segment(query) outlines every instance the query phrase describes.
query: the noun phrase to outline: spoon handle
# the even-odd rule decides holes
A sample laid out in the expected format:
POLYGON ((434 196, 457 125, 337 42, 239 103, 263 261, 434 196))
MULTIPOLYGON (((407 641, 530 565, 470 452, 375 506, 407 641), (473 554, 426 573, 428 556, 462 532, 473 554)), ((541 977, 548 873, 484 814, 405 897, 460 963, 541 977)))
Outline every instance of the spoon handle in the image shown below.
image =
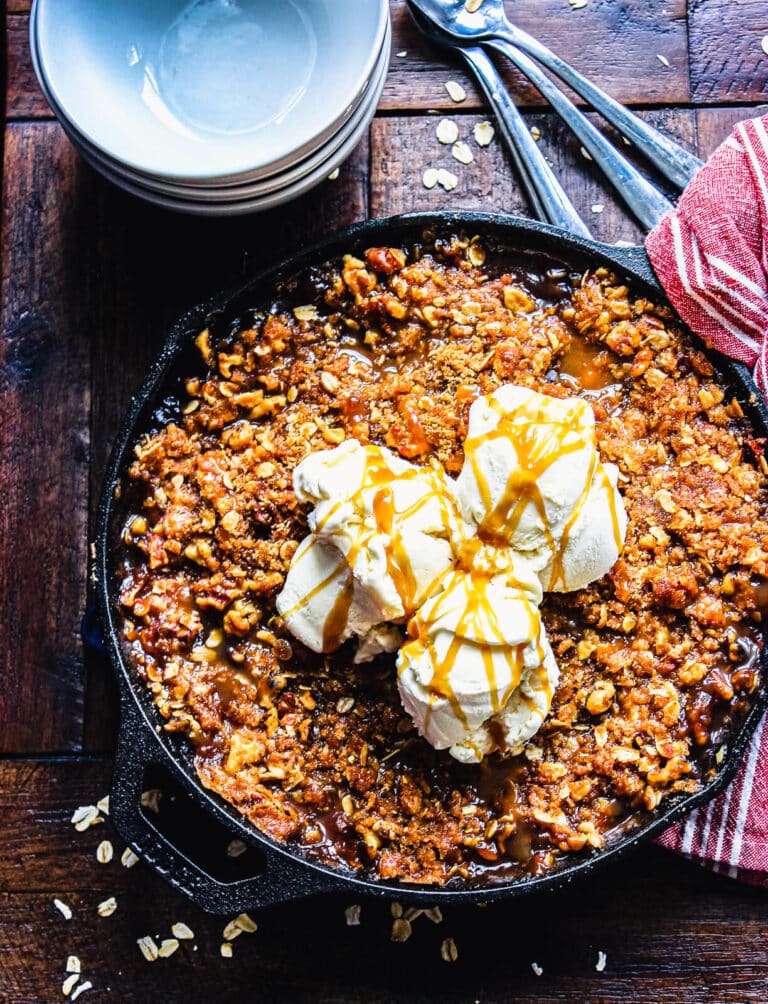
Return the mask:
POLYGON ((571 202, 531 134, 522 116, 507 90, 493 63, 481 48, 464 48, 459 51, 474 72, 496 115, 499 127, 503 135, 538 219, 559 226, 572 233, 586 237, 592 236, 571 202))
POLYGON ((673 206, 659 190, 653 185, 604 137, 527 55, 505 40, 495 38, 489 43, 507 56, 534 85, 558 113, 575 134, 638 219, 647 229, 652 229, 673 206))
POLYGON ((567 84, 625 136, 636 144, 645 157, 653 163, 666 178, 682 189, 688 184, 703 162, 641 119, 576 70, 539 41, 509 22, 498 37, 532 56, 567 84))

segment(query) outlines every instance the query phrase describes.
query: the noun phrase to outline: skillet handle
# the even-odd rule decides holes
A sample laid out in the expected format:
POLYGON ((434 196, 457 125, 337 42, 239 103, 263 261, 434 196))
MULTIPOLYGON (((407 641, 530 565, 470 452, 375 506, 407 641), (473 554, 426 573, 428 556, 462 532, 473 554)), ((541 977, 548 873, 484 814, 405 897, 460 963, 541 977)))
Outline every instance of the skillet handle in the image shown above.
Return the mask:
MULTIPOLYGON (((144 775, 147 768, 154 765, 168 769, 172 766, 160 743, 136 705, 132 695, 123 694, 121 702, 121 720, 113 770, 110 804, 110 817, 121 837, 168 882, 206 912, 220 915, 235 914, 342 888, 343 881, 254 840, 252 847, 262 860, 262 868, 256 875, 231 882, 223 882, 212 876, 171 843, 142 812, 141 799, 144 775)), ((188 787, 188 782, 182 774, 174 772, 179 780, 188 787)))

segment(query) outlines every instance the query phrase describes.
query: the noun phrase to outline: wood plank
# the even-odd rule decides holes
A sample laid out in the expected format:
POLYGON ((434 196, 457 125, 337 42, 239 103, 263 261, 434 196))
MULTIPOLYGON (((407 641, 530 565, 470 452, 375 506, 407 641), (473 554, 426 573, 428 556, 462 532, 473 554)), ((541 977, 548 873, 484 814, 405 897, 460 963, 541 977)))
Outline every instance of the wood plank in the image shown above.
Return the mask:
MULTIPOLYGON (((621 101, 629 104, 684 103, 690 98, 685 0, 649 4, 643 0, 591 0, 585 7, 573 10, 564 0, 516 0, 505 5, 511 19, 621 101), (668 67, 658 58, 658 54, 668 61, 668 67), (619 51, 622 58, 612 58, 619 51)), ((467 90, 467 101, 460 106, 468 111, 484 106, 484 99, 462 67, 458 57, 433 45, 417 30, 403 0, 392 0, 393 53, 381 105, 386 110, 444 108, 456 108, 445 89, 445 80, 458 80, 467 90)), ((541 106, 541 96, 501 59, 497 60, 507 82, 521 105, 541 106)))
MULTIPOLYGON (((368 215, 367 187, 368 143, 366 138, 342 167, 337 181, 327 181, 295 202, 263 214, 227 219, 189 217, 159 209, 117 190, 83 165, 84 204, 78 215, 87 217, 79 223, 91 232, 100 266, 98 280, 87 289, 88 335, 93 348, 91 431, 91 496, 94 510, 111 445, 129 404, 173 321, 186 309, 308 245, 328 233, 368 215)), ((85 749, 104 750, 113 746, 116 707, 111 676, 99 658, 87 658, 85 749)), ((58 208, 64 218, 75 219, 73 209, 64 202, 58 208)), ((59 128, 50 122, 51 133, 59 128)))
POLYGON ((0 629, 0 750, 15 752, 78 749, 82 738, 82 683, 79 621, 85 596, 90 388, 90 351, 85 290, 97 266, 83 221, 83 195, 76 155, 60 133, 43 123, 6 130, 3 191, 2 367, 0 371, 0 482, 3 486, 3 504, 0 516, 0 592, 4 606, 0 629))
POLYGON ((690 66, 692 98, 697 103, 765 101, 768 96, 768 57, 761 47, 761 39, 768 31, 768 3, 764 0, 693 0, 689 5, 690 66))
POLYGON ((413 935, 405 945, 389 941, 391 918, 388 905, 351 896, 328 897, 268 909, 254 915, 260 929, 236 940, 231 961, 218 954, 225 919, 208 917, 189 904, 142 863, 127 871, 118 862, 123 846, 108 822, 78 834, 68 821, 75 806, 95 802, 107 789, 110 767, 107 760, 0 762, 0 880, 4 949, 0 956, 0 981, 7 1004, 36 1004, 59 999, 67 955, 79 955, 84 977, 95 984, 84 1001, 161 999, 169 1004, 214 1000, 240 1004, 245 987, 251 1001, 322 1001, 345 1004, 362 1001, 599 1001, 611 1004, 763 1003, 768 995, 768 944, 765 938, 765 894, 714 875, 652 847, 584 883, 551 896, 529 898, 489 907, 443 907, 444 923, 434 926, 425 916, 414 921, 413 935), (171 924, 181 919, 196 933, 172 958, 148 965, 135 946, 138 936, 169 937, 171 924), (460 958, 451 966, 440 959, 440 942, 449 935, 455 940, 460 958), (96 863, 95 848, 105 838, 114 842, 115 857, 107 866, 96 863), (362 903, 361 926, 346 927, 343 909, 352 902, 362 903), (107 919, 97 917, 96 905, 112 895, 118 900, 117 912, 107 919), (66 922, 52 905, 54 896, 71 906, 73 919, 66 922), (594 971, 599 949, 608 955, 604 973, 594 971), (544 969, 540 978, 530 970, 534 960, 544 969))
MULTIPOLYGON (((437 117, 388 117, 375 120, 372 132, 371 180, 371 213, 377 216, 396 212, 465 209, 532 215, 499 136, 485 149, 478 148, 472 138, 473 125, 482 117, 469 115, 454 115, 453 120, 459 125, 461 137, 468 141, 475 156, 473 163, 465 167, 454 160, 449 148, 438 143, 435 136, 437 117), (452 192, 445 192, 439 186, 427 191, 420 180, 426 167, 448 168, 459 178, 459 184, 452 192)), ((526 121, 541 132, 540 146, 578 210, 597 238, 610 243, 617 241, 640 242, 643 234, 594 164, 582 156, 579 143, 558 117, 550 113, 526 114, 526 121)), ((695 150, 695 124, 692 110, 679 109, 641 113, 650 121, 690 149, 695 150)))
MULTIPOLYGON (((688 72, 685 0, 675 0, 650 6, 642 0, 627 0, 619 5, 612 0, 591 0, 587 6, 573 11, 564 0, 517 0, 507 6, 518 25, 536 36, 621 101, 638 104, 686 102, 690 96, 688 72), (621 59, 611 58, 614 51, 621 51, 621 59), (657 57, 657 53, 670 63, 667 67, 657 57)), ((393 45, 390 69, 381 102, 383 110, 445 108, 454 106, 443 85, 454 78, 466 86, 468 97, 462 108, 469 111, 483 106, 482 96, 461 68, 458 58, 429 43, 415 26, 403 0, 392 0, 393 45)), ((8 117, 50 117, 50 110, 36 83, 29 58, 27 15, 13 12, 8 17, 8 87, 6 103, 8 117)), ((500 58, 505 78, 523 105, 541 106, 541 96, 500 58)), ((9 10, 22 12, 24 5, 18 3, 9 10)))
POLYGON ((745 119, 758 117, 765 113, 765 108, 752 108, 741 106, 729 107, 696 109, 696 125, 700 156, 705 159, 728 137, 737 123, 745 119))
POLYGON ((53 115, 40 89, 35 76, 29 52, 29 19, 27 14, 13 14, 9 13, 6 18, 6 83, 5 110, 6 120, 18 118, 48 118, 53 115))

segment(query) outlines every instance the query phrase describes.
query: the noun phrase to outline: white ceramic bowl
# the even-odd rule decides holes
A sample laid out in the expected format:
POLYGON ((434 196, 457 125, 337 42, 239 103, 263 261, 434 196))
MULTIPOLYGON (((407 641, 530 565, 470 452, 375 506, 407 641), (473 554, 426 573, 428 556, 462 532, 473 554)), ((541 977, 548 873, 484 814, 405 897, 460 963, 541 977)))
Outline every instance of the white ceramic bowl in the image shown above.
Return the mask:
POLYGON ((58 107, 94 149, 137 173, 186 185, 235 185, 278 173, 322 147, 352 117, 365 94, 378 63, 390 19, 387 0, 36 0, 35 13, 37 55, 49 90, 58 107))
POLYGON ((260 180, 233 186, 207 187, 182 185, 138 173, 104 154, 77 131, 77 126, 69 121, 50 91, 37 54, 35 24, 33 17, 31 37, 32 60, 43 92, 69 138, 92 166, 120 185, 120 178, 133 186, 185 201, 213 204, 251 200, 285 189, 293 190, 292 185, 311 174, 315 178, 322 181, 324 171, 330 173, 337 167, 333 155, 354 135, 359 136, 361 123, 367 125, 375 112, 386 77, 391 46, 391 32, 388 25, 380 55, 364 98, 349 120, 320 148, 308 157, 279 173, 260 180))
POLYGON ((90 165, 110 181, 125 191, 160 207, 188 214, 209 217, 226 217, 251 214, 277 207, 302 195, 327 179, 329 175, 347 159, 361 141, 374 115, 385 80, 390 51, 389 38, 383 52, 383 70, 380 80, 366 105, 366 111, 349 137, 331 156, 299 180, 268 194, 252 197, 236 198, 215 203, 194 201, 184 197, 176 197, 150 190, 140 180, 127 178, 114 172, 92 150, 85 147, 75 133, 62 121, 62 125, 79 152, 90 165))

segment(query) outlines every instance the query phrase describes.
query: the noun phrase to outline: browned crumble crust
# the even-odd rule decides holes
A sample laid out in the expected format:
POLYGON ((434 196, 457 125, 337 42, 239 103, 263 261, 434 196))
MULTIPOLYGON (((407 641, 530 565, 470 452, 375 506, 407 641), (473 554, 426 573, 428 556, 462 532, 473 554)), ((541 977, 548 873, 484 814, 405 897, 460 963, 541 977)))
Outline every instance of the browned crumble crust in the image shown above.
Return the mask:
POLYGON ((185 733, 194 744, 199 777, 268 834, 322 860, 421 883, 541 874, 565 854, 599 847, 673 795, 699 790, 732 723, 739 720, 758 681, 754 659, 745 663, 744 648, 761 644, 757 626, 768 567, 768 528, 762 444, 752 441, 738 403, 723 394, 709 362, 664 310, 631 295, 603 270, 575 278, 546 259, 511 257, 460 237, 427 250, 377 248, 286 285, 279 305, 234 335, 197 338, 208 373, 188 381, 181 415, 137 446, 127 494, 129 508, 119 572, 126 647, 172 731, 185 733), (477 397, 509 381, 555 396, 586 395, 594 409, 602 458, 618 465, 629 525, 624 553, 610 574, 580 593, 547 596, 542 612, 562 673, 549 720, 518 757, 465 767, 421 741, 400 706, 392 656, 354 668, 349 646, 326 658, 310 653, 286 632, 273 606, 298 541, 306 535, 306 512, 291 492, 292 471, 308 451, 334 447, 346 437, 388 445, 410 460, 437 457, 454 476, 460 469, 469 407, 477 397))

